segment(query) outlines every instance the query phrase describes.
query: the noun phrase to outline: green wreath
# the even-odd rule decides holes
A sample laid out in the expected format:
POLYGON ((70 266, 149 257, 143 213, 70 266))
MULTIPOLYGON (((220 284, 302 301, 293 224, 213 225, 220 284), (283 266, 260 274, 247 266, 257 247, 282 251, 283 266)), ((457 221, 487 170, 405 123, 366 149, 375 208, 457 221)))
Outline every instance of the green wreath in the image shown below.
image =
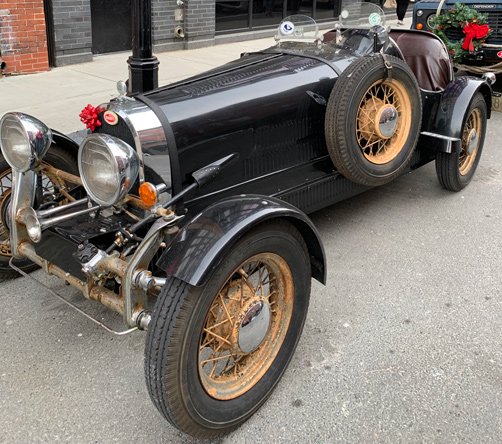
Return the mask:
POLYGON ((487 16, 461 3, 456 3, 454 7, 448 10, 444 14, 438 15, 431 19, 431 24, 432 32, 438 36, 445 44, 453 61, 460 62, 468 55, 477 52, 485 41, 486 37, 492 32, 487 23, 487 16), (445 32, 451 28, 456 28, 461 30, 466 36, 464 39, 456 42, 451 42, 445 32))

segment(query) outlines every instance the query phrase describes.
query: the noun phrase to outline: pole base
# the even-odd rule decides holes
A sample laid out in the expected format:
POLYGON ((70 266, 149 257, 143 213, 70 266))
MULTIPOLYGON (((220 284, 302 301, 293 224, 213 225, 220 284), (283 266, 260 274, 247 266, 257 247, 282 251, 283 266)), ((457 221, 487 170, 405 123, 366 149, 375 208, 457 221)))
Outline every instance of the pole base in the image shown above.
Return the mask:
POLYGON ((146 92, 154 89, 158 87, 158 70, 159 62, 155 56, 150 58, 139 58, 129 57, 128 62, 129 68, 128 95, 132 95, 146 92))

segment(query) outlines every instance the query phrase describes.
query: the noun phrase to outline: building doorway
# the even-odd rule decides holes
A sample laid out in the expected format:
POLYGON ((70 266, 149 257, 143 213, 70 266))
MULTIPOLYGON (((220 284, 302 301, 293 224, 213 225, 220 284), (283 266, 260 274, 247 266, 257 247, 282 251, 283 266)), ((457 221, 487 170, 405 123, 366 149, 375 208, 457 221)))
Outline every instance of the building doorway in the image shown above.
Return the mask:
POLYGON ((131 6, 131 2, 122 0, 91 0, 92 51, 95 54, 101 54, 122 51, 126 51, 131 49, 132 29, 131 6))

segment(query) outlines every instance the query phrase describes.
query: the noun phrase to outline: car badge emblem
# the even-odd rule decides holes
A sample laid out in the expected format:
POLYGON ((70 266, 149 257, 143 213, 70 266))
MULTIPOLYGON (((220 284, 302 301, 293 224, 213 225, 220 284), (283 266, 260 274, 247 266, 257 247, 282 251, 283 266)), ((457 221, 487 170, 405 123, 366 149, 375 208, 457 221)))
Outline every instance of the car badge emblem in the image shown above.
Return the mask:
POLYGON ((282 23, 281 28, 281 33, 284 35, 289 35, 293 34, 295 28, 293 23, 289 21, 286 21, 282 23))
POLYGON ((110 125, 114 125, 118 124, 119 119, 117 114, 115 112, 108 110, 104 112, 103 117, 107 124, 108 123, 110 125))
POLYGON ((373 14, 370 14, 368 19, 370 26, 377 26, 381 24, 381 19, 380 14, 376 13, 371 13, 373 14))

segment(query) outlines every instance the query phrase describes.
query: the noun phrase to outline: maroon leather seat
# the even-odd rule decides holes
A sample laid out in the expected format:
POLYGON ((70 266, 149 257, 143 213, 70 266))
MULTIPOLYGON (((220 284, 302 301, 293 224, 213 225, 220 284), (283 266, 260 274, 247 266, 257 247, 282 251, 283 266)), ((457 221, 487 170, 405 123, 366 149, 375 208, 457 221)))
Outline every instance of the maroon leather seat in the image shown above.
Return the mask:
POLYGON ((442 91, 452 79, 452 68, 449 56, 443 42, 435 35, 427 32, 398 30, 392 30, 389 34, 399 48, 405 60, 413 72, 421 89, 429 91, 442 91))

